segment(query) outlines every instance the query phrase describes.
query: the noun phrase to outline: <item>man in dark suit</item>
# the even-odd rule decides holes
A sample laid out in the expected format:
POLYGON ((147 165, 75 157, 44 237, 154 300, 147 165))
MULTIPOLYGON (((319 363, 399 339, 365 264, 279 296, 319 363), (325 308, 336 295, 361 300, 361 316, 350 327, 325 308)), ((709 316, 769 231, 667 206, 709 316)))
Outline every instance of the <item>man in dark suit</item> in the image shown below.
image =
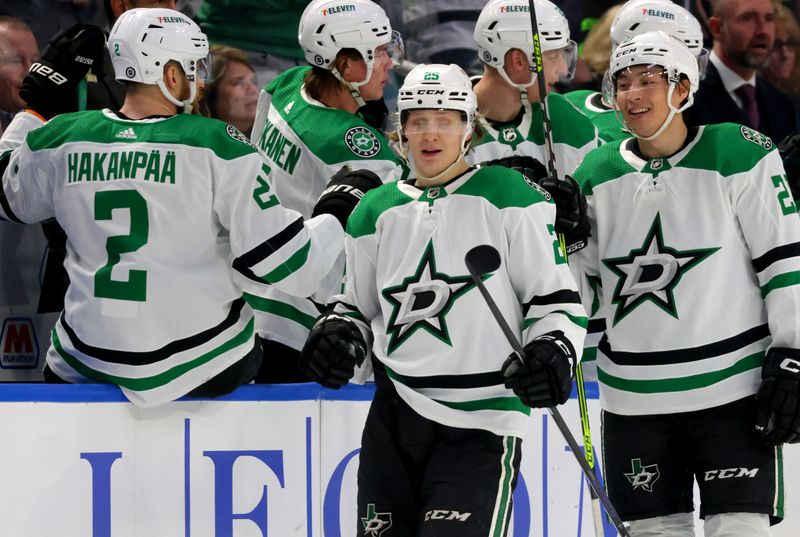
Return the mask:
POLYGON ((797 130, 794 110, 790 99, 756 73, 768 62, 775 37, 774 10, 770 0, 715 0, 713 4, 713 16, 708 20, 713 39, 713 48, 706 74, 695 97, 694 105, 685 114, 688 124, 693 125, 727 122, 743 124, 762 132, 778 143, 787 135, 797 130))

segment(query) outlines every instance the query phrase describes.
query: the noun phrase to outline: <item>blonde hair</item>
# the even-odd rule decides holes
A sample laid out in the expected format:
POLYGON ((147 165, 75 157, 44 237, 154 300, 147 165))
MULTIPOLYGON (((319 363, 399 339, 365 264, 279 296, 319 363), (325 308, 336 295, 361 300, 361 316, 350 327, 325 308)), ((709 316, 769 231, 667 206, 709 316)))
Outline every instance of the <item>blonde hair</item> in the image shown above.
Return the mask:
POLYGON ((581 57, 593 73, 602 75, 609 68, 612 51, 612 45, 610 33, 611 25, 622 4, 618 4, 611 7, 603 13, 597 23, 588 33, 582 45, 583 47, 581 57))
POLYGON ((764 70, 762 74, 782 91, 789 95, 796 95, 800 94, 800 45, 800 26, 792 11, 787 8, 779 2, 772 2, 775 9, 775 30, 776 40, 778 34, 785 32, 790 40, 795 41, 795 59, 793 69, 788 79, 782 80, 778 80, 771 76, 768 70, 764 70))

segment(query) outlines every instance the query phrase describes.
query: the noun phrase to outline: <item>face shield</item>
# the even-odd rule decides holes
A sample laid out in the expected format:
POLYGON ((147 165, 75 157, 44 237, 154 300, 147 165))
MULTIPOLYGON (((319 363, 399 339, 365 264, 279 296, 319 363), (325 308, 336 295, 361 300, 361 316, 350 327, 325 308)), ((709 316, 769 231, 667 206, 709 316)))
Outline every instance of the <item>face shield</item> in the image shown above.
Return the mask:
POLYGON ((700 52, 696 57, 698 65, 699 79, 702 80, 705 78, 707 66, 708 65, 710 53, 707 49, 703 48, 700 52))
MULTIPOLYGON (((404 112, 405 121, 400 124, 400 134, 406 136, 410 136, 426 134, 446 134, 444 135, 457 134, 462 135, 467 129, 466 119, 463 114, 438 113, 421 115, 404 112)), ((435 112, 445 112, 443 110, 435 112)))
POLYGON ((542 53, 546 82, 550 84, 570 82, 574 76, 577 62, 577 44, 571 39, 566 46, 559 49, 545 51, 542 53))
POLYGON ((203 58, 197 61, 196 70, 197 81, 204 84, 209 84, 214 81, 212 57, 210 54, 203 58))

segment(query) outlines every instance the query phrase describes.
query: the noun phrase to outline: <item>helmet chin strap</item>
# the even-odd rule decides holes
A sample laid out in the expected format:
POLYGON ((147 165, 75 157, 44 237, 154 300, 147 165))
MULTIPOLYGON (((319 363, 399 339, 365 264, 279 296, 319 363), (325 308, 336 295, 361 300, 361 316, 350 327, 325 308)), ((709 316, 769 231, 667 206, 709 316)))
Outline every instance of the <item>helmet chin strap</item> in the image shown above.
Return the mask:
POLYGON ((515 87, 519 90, 521 103, 524 105, 528 104, 528 94, 527 96, 528 87, 532 86, 536 81, 538 75, 532 72, 529 81, 527 84, 519 84, 512 81, 502 66, 497 68, 497 70, 501 76, 510 86, 515 87))
POLYGON ((337 68, 335 67, 331 68, 331 73, 348 88, 349 92, 356 102, 358 109, 366 105, 366 103, 359 91, 359 86, 366 84, 370 79, 372 72, 372 66, 368 65, 366 80, 359 83, 346 81, 337 68))
POLYGON ((677 113, 679 113, 683 111, 691 105, 693 99, 688 99, 685 105, 678 109, 675 108, 672 103, 672 96, 676 86, 675 82, 670 82, 667 97, 667 103, 670 111, 667 117, 661 126, 657 129, 655 133, 649 136, 641 136, 632 131, 631 132, 639 139, 649 141, 659 137, 667 128, 677 113))
POLYGON ((197 87, 196 80, 189 81, 190 87, 190 95, 188 99, 184 101, 177 99, 166 87, 162 78, 158 80, 157 84, 165 98, 170 102, 175 105, 181 110, 182 109, 183 113, 191 113, 192 108, 192 104, 197 93, 197 87))

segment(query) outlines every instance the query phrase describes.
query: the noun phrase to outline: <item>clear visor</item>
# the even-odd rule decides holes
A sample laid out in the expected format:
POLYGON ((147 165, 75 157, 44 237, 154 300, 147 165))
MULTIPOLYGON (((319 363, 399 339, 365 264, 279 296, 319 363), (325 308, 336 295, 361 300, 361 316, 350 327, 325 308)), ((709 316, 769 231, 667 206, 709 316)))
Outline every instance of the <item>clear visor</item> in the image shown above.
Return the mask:
POLYGON ((575 42, 571 40, 566 46, 559 49, 544 51, 542 54, 544 66, 545 77, 547 84, 554 84, 558 82, 565 83, 569 82, 574 77, 577 61, 577 46, 575 42))
POLYGON ((699 79, 702 80, 705 78, 707 66, 709 61, 709 51, 706 49, 704 47, 696 57, 698 65, 699 79))
POLYGON ((210 54, 204 58, 197 60, 196 64, 196 68, 197 80, 202 83, 209 84, 213 81, 213 77, 212 58, 210 54))
POLYGON ((395 31, 392 31, 391 40, 387 43, 376 48, 375 54, 376 59, 387 55, 391 60, 394 67, 398 67, 405 57, 405 49, 403 40, 399 32, 395 31))
POLYGON ((631 98, 643 92, 651 92, 659 88, 668 86, 668 71, 660 66, 633 66, 619 71, 613 76, 608 70, 604 76, 602 85, 603 95, 606 101, 611 104, 614 109, 619 110, 618 100, 622 98, 631 98))
POLYGON ((408 116, 402 115, 405 119, 401 125, 401 132, 403 135, 438 134, 463 134, 467 126, 464 114, 458 111, 448 110, 434 110, 428 109, 421 113, 407 112, 408 116))

